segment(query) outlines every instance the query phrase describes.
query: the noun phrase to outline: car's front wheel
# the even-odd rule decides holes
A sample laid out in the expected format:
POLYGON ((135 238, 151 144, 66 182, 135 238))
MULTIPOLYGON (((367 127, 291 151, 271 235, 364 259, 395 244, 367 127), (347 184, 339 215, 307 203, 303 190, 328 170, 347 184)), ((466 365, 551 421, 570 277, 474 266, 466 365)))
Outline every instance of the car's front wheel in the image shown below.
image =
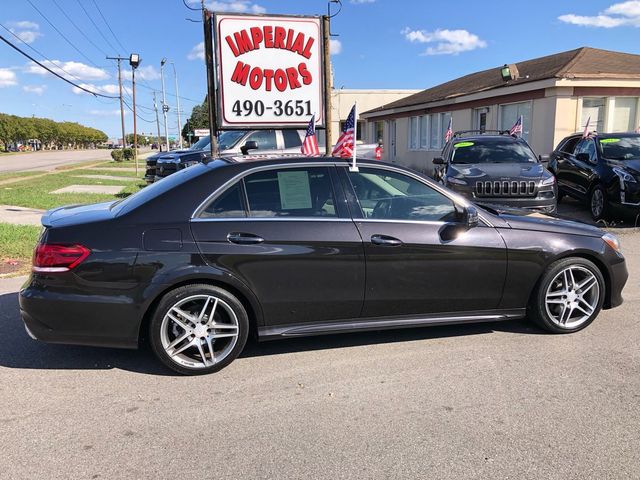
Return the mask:
POLYGON ((591 190, 589 197, 589 204, 591 215, 593 220, 597 221, 606 217, 608 209, 608 205, 605 191, 602 185, 597 184, 591 190))
POLYGON ((583 258, 567 258, 556 261, 546 269, 532 297, 529 308, 532 319, 544 329, 553 333, 571 333, 582 329, 589 325, 596 317, 602 308, 605 292, 605 283, 601 272, 593 262, 583 258))
POLYGON ((212 373, 218 371, 228 365, 241 353, 247 340, 249 325, 246 310, 238 299, 226 290, 211 285, 201 284, 194 284, 180 287, 166 294, 159 303, 151 319, 149 336, 152 349, 161 362, 171 369, 179 373, 192 375, 212 373))

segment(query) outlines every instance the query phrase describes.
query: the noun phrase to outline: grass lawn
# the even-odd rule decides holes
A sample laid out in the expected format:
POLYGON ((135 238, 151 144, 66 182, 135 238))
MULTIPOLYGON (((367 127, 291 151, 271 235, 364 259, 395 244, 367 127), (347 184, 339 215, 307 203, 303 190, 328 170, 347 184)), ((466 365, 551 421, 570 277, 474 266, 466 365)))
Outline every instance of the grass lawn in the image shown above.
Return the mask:
POLYGON ((35 226, 28 226, 0 223, 0 274, 5 273, 4 270, 10 268, 6 273, 10 271, 14 274, 27 273, 29 266, 32 253, 42 228, 35 226), (19 264, 12 268, 5 262, 18 260, 19 264))
POLYGON ((8 180, 19 179, 44 173, 41 171, 29 171, 27 172, 4 172, 0 173, 0 182, 8 180))

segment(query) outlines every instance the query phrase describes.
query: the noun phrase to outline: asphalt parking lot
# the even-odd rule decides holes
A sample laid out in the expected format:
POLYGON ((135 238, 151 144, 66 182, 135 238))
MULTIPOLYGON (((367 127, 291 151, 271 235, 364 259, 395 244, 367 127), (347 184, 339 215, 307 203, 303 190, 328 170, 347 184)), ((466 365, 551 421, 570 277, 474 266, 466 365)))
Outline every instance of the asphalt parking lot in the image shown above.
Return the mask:
MULTIPOLYGON (((618 228, 631 276, 620 308, 603 312, 590 327, 574 335, 549 336, 526 321, 440 327, 309 338, 249 345, 244 354, 220 374, 186 379, 161 368, 149 352, 48 345, 31 340, 23 330, 15 297, 19 281, 5 282, 0 295, 0 428, 0 478, 428 478, 601 479, 640 478, 640 315, 640 232, 635 229, 618 228)), ((580 208, 569 201, 563 204, 561 214, 575 215, 580 208)))

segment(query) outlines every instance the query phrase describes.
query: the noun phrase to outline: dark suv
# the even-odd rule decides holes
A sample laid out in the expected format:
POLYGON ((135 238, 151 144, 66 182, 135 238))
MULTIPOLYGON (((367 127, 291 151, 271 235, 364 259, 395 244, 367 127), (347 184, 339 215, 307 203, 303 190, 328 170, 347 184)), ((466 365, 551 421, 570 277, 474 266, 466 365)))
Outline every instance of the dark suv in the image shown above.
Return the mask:
POLYGON ((620 210, 624 208, 636 214, 640 213, 640 134, 632 133, 598 133, 585 138, 580 134, 571 135, 562 140, 550 157, 549 167, 556 174, 560 196, 567 194, 580 200, 586 201, 594 221, 607 217, 614 213, 614 209, 620 210))
POLYGON ((456 133, 443 149, 442 157, 434 158, 433 162, 437 167, 434 177, 449 188, 477 203, 486 203, 537 210, 546 213, 555 213, 557 204, 556 199, 557 190, 553 174, 547 170, 524 139, 501 132, 462 131, 456 133))

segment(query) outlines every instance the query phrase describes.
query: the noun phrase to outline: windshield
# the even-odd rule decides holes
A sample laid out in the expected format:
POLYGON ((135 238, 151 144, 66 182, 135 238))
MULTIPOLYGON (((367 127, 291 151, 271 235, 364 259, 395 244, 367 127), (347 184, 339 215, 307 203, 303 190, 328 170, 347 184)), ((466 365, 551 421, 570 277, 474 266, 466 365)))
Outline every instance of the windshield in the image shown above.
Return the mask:
POLYGON ((631 136, 627 137, 614 137, 608 138, 604 137, 598 139, 602 154, 602 157, 613 160, 623 160, 636 159, 640 158, 640 136, 631 136))
POLYGON ((453 152, 450 163, 461 164, 492 163, 537 163, 537 159, 528 145, 523 141, 515 141, 511 138, 482 138, 484 139, 464 140, 458 140, 453 145, 453 152))
POLYGON ((220 133, 218 137, 218 147, 219 151, 223 151, 231 148, 245 135, 246 131, 225 131, 220 133))
POLYGON ((201 138, 195 143, 190 147, 190 150, 202 150, 207 148, 210 142, 210 136, 206 136, 201 138))

